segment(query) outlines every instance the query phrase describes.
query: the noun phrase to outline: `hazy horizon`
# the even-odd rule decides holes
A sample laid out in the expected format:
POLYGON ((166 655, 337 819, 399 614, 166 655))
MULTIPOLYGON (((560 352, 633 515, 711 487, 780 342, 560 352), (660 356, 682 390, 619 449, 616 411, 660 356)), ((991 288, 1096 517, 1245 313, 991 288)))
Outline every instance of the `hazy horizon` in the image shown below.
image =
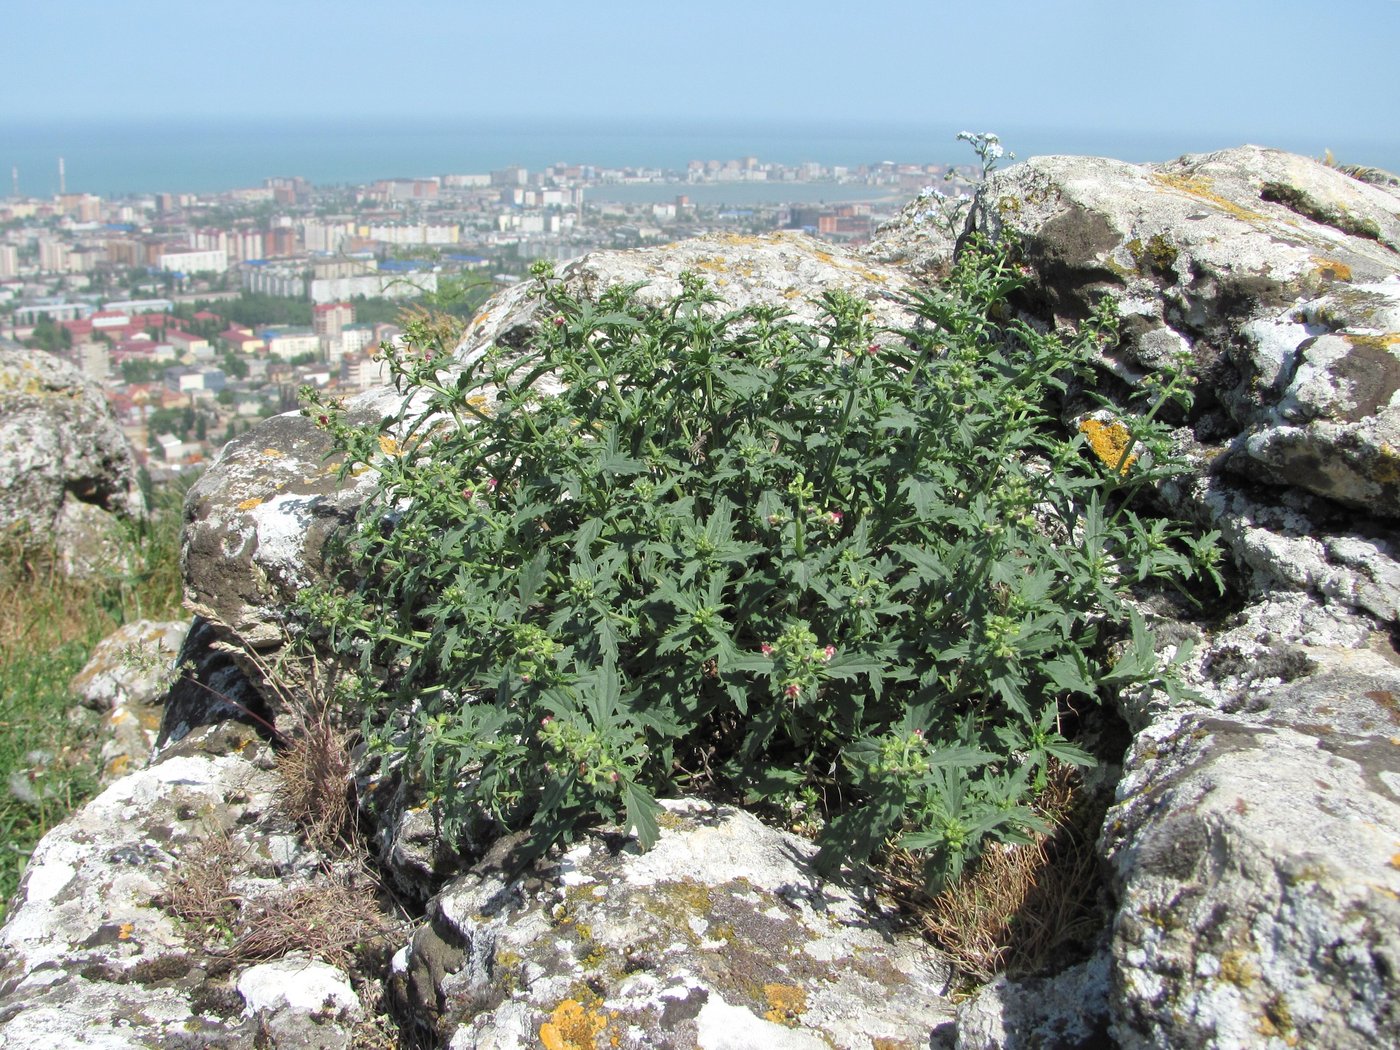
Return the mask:
MULTIPOLYGON (((974 159, 965 145, 955 141, 956 124, 810 121, 721 122, 567 121, 556 118, 510 119, 420 118, 405 121, 381 117, 353 120, 301 118, 194 120, 187 118, 0 123, 0 171, 9 194, 11 169, 17 170, 21 194, 44 197, 58 191, 57 159, 64 157, 67 190, 111 196, 158 192, 217 192, 258 185, 273 176, 300 176, 320 185, 362 184, 375 179, 483 172, 518 163, 536 169, 556 162, 683 169, 689 161, 757 156, 761 161, 791 165, 811 161, 852 166, 885 161, 926 164, 965 163, 974 159)), ((1246 140, 1209 132, 1130 132, 1018 128, 1014 125, 971 130, 996 130, 1019 158, 1050 153, 1093 154, 1134 162, 1156 161, 1243 144, 1246 140)), ((1400 142, 1357 142, 1299 134, 1252 142, 1319 157, 1329 148, 1340 160, 1400 170, 1400 142)))
POLYGON ((0 129, 67 121, 404 120, 623 121, 679 123, 866 122, 948 128, 1067 131, 1082 136, 1204 136, 1235 143, 1295 138, 1310 143, 1393 141, 1400 98, 1400 0, 1149 0, 1131 5, 1105 0, 993 0, 959 5, 935 0, 873 0, 856 8, 817 0, 711 0, 703 6, 659 5, 639 0, 539 0, 525 8, 458 0, 404 0, 389 6, 357 0, 244 0, 234 8, 175 0, 135 0, 118 8, 95 0, 52 0, 11 10, 0 129))

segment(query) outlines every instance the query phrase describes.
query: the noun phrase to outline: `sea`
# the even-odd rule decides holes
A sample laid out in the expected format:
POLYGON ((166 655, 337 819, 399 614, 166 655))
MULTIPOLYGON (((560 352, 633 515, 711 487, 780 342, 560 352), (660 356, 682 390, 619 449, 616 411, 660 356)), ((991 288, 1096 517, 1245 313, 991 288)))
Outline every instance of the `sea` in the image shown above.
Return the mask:
MULTIPOLYGON (((103 120, 0 124, 0 199, 18 189, 21 196, 47 197, 59 192, 58 158, 63 158, 66 190, 114 197, 159 192, 209 193, 259 186, 269 177, 300 176, 317 185, 360 185, 379 179, 490 172, 513 164, 535 169, 557 162, 612 167, 649 167, 683 171, 690 161, 754 157, 763 162, 854 166, 885 161, 937 165, 972 162, 971 150, 955 140, 960 127, 947 123, 829 122, 658 122, 544 119, 407 119, 319 120, 269 117, 264 119, 103 120)), ((1183 153, 1205 152, 1250 141, 1319 157, 1329 148, 1339 160, 1400 171, 1400 142, 1349 142, 1301 131, 1267 138, 1198 131, 1095 131, 1011 126, 994 129, 1019 157, 1055 153, 1109 156, 1133 162, 1169 160, 1183 153)), ((827 185, 804 190, 792 184, 776 187, 758 183, 723 187, 722 201, 736 205, 782 200, 839 200, 860 192, 827 185)), ((640 199, 634 186, 616 191, 627 199, 640 199)))

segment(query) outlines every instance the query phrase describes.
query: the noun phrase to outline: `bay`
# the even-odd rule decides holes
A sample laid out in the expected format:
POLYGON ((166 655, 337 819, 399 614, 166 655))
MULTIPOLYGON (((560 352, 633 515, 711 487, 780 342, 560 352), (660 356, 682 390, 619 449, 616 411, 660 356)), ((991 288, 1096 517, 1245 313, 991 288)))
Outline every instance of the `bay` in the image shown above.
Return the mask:
MULTIPOLYGON (((885 161, 920 164, 967 163, 972 155, 955 137, 960 126, 935 117, 920 123, 858 122, 640 122, 538 118, 317 120, 271 116, 259 120, 16 122, 0 124, 0 194, 10 194, 12 171, 17 171, 22 196, 47 197, 58 192, 58 157, 64 158, 67 190, 111 197, 164 191, 208 193, 258 186, 272 176, 300 176, 320 185, 361 185, 380 178, 482 173, 514 164, 537 169, 556 162, 612 167, 647 167, 683 171, 690 161, 755 157, 762 162, 792 165, 808 162, 851 167, 885 161)), ((1102 155, 1129 161, 1155 161, 1242 144, 1250 137, 1216 132, 1019 127, 1012 121, 998 129, 1007 147, 1023 157, 1051 152, 1102 155)), ((1319 157, 1330 147, 1340 161, 1400 169, 1400 145, 1392 140, 1347 141, 1301 129, 1295 134, 1257 143, 1319 157)), ((727 203, 771 201, 766 187, 756 196, 722 198, 727 203)), ((852 199, 834 194, 817 200, 852 199)), ((809 199, 800 192, 784 199, 809 199)))

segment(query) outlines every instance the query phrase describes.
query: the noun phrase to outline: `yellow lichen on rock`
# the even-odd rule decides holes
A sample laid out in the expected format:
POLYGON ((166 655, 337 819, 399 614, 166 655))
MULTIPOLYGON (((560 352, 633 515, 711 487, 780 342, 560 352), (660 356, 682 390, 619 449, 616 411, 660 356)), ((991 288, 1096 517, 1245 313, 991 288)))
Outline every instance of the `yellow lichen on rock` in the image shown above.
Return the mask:
POLYGON ((574 999, 566 999, 555 1008, 548 1021, 542 1023, 539 1033, 541 1045, 547 1050, 595 1050, 597 1036, 607 1028, 608 1017, 598 1009, 596 1004, 585 1005, 574 999))
POLYGON ((245 512, 250 511, 261 505, 265 501, 260 497, 251 497, 242 501, 236 505, 236 509, 241 512, 245 512))
POLYGON ((1210 204, 1240 220, 1252 224, 1257 224, 1265 221, 1265 216, 1258 212, 1245 208, 1213 191, 1211 182, 1203 177, 1180 175, 1154 171, 1151 176, 1153 180, 1162 185, 1210 204))
POLYGON ((763 992, 769 1008, 764 1014, 765 1018, 771 1022, 794 1026, 801 1015, 807 1008, 804 990, 798 986, 769 983, 763 986, 763 992))
POLYGON ((403 451, 396 439, 388 435, 380 435, 378 439, 379 447, 384 454, 391 457, 398 457, 402 455, 403 451))
POLYGON ((1106 422, 1090 417, 1080 422, 1079 429, 1085 436, 1090 447, 1098 458, 1109 467, 1116 470, 1121 474, 1126 474, 1136 460, 1136 455, 1124 456, 1132 441, 1132 435, 1125 426, 1118 422, 1106 422))
POLYGON ((1341 261, 1321 256, 1312 256, 1311 260, 1314 265, 1313 276, 1317 279, 1350 282, 1353 276, 1350 266, 1341 261))

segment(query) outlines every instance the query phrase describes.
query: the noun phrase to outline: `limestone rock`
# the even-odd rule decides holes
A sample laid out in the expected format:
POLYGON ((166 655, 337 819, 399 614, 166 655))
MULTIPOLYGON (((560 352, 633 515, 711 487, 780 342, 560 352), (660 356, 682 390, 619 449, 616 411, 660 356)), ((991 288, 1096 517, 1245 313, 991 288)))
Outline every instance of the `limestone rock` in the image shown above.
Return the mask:
POLYGON ((972 202, 971 198, 939 198, 928 189, 902 208, 898 216, 881 226, 868 244, 859 249, 862 255, 888 265, 895 265, 915 276, 930 280, 947 271, 950 266, 972 202))
MULTIPOLYGON (((1400 826, 1400 741, 1395 694, 1388 689, 1358 694, 1324 678, 1262 717, 1192 712, 1154 724, 1138 735, 1100 844, 1108 859, 1119 903, 1113 934, 1113 1036, 1123 1047, 1267 1047, 1288 1045, 1368 1048, 1386 1043, 1400 1027, 1400 866, 1395 829, 1400 826), (1389 734, 1363 731, 1389 721, 1389 734)), ((1400 673, 1391 668, 1387 684, 1400 687, 1400 673)))
POLYGON ((119 1048, 170 1047, 347 1046, 361 1008, 343 978, 303 958, 281 966, 282 995, 274 1002, 266 995, 267 967, 233 963, 193 950, 184 928, 162 904, 171 901, 173 872, 191 870, 203 852, 220 843, 240 892, 250 896, 278 891, 285 882, 307 877, 317 864, 280 825, 271 805, 275 788, 269 753, 248 733, 238 754, 170 753, 163 762, 120 779, 43 839, 34 852, 0 940, 0 1048, 66 1045, 119 1048), (332 1009, 307 990, 312 975, 331 991, 332 1009), (294 1039, 277 1033, 301 1031, 294 1039))
POLYGON ((943 997, 950 971, 916 934, 900 933, 860 887, 816 878, 810 864, 816 848, 805 840, 764 826, 745 812, 685 800, 666 802, 661 840, 643 855, 630 840, 593 834, 566 852, 558 863, 514 876, 503 848, 442 890, 429 907, 429 921, 395 960, 393 985, 401 1020, 448 1047, 521 1048, 537 1045, 589 1045, 595 1036, 623 1048, 928 1046, 932 1030, 952 1020, 953 1006, 943 997))
POLYGON ((1105 292, 1119 299, 1125 336, 1121 357, 1106 363, 1131 382, 1184 353, 1202 382, 1196 429, 1218 445, 1232 440, 1232 469, 1296 487, 1390 518, 1400 516, 1400 401, 1400 200, 1389 192, 1309 159, 1256 147, 1241 147, 1153 166, 1071 156, 1039 158, 992 175, 979 194, 971 226, 991 236, 1019 239, 1037 284, 1025 305, 1030 312, 1058 322, 1077 322, 1105 292))
POLYGON ((44 352, 0 347, 0 534, 16 530, 35 538, 55 538, 69 572, 90 573, 111 565, 110 552, 97 533, 114 527, 118 518, 141 516, 145 511, 133 452, 106 403, 99 388, 71 366, 44 352))
POLYGON ((124 626, 98 644, 91 658, 70 684, 82 704, 103 714, 103 739, 101 754, 103 785, 146 763, 156 739, 163 712, 162 706, 175 670, 175 661, 189 628, 186 622, 157 622, 142 620, 124 626))
POLYGON ((224 724, 249 726, 266 737, 271 737, 274 717, 256 686, 218 637, 213 627, 201 617, 195 617, 184 639, 176 664, 180 671, 164 699, 160 730, 154 745, 159 752, 184 739, 196 729, 224 724))
POLYGON ((168 688, 168 679, 189 628, 186 622, 140 620, 123 626, 98 644, 88 662, 72 681, 71 688, 85 706, 101 713, 123 705, 154 705, 162 699, 168 688))
POLYGON ((1104 951, 1052 977, 1012 980, 1001 976, 982 988, 975 997, 960 1005, 957 1014, 957 1050, 1072 1050, 1105 1045, 1108 1037, 1110 956, 1104 951))
POLYGON ((237 991, 244 1001, 244 1015, 258 1020, 262 1033, 280 1050, 303 1048, 310 1050, 347 1050, 352 1044, 351 1023, 362 1016, 364 1008, 343 972, 319 960, 293 955, 270 962, 257 964, 245 969, 237 981, 237 991))

